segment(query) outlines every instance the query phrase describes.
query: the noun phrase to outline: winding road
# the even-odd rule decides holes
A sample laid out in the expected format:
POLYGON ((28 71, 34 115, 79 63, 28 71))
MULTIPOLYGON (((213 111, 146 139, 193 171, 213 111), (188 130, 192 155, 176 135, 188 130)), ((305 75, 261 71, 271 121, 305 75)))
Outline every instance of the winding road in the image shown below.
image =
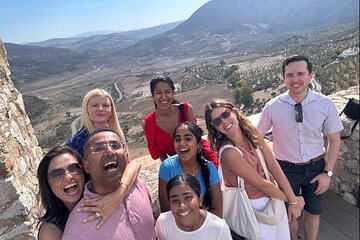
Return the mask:
MULTIPOLYGON (((81 118, 81 116, 80 116, 74 120, 71 124, 71 130, 73 136, 77 131, 77 128, 76 127, 81 118)), ((116 85, 120 82, 119 81, 115 83, 114 82, 114 86, 116 90, 117 91, 119 96, 115 102, 116 103, 120 102, 122 100, 123 96, 123 95, 118 86, 116 85)))

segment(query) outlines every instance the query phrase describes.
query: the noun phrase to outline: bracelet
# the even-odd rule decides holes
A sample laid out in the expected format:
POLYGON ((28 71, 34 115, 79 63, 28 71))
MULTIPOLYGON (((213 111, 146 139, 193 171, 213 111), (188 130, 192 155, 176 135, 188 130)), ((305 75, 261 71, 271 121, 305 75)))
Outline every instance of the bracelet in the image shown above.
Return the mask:
POLYGON ((288 205, 297 205, 298 203, 298 201, 293 201, 295 202, 288 202, 288 205))

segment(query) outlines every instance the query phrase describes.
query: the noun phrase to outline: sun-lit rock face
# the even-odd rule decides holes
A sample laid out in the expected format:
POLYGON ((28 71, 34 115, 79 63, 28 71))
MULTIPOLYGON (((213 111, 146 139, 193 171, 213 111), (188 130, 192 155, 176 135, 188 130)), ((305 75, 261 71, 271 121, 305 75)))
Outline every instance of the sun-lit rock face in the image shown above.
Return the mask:
POLYGON ((2 41, 0 39, 0 77, 1 81, 0 88, 0 191, 0 239, 35 239, 38 205, 36 195, 38 182, 36 176, 36 171, 38 163, 42 156, 42 152, 39 146, 29 119, 25 111, 22 96, 14 86, 10 78, 10 68, 6 56, 6 52, 2 41))
MULTIPOLYGON (((335 167, 334 171, 334 175, 331 182, 330 189, 341 196, 345 200, 351 203, 351 204, 359 206, 359 156, 360 158, 359 149, 359 123, 354 130, 350 138, 341 140, 341 147, 338 160, 335 167)), ((354 98, 359 99, 359 86, 355 86, 357 87, 352 87, 346 90, 340 91, 334 94, 330 95, 335 104, 337 108, 339 113, 343 109, 350 98, 354 98)), ((350 131, 355 121, 346 117, 343 113, 341 119, 343 123, 345 130, 345 135, 350 134, 350 131)))

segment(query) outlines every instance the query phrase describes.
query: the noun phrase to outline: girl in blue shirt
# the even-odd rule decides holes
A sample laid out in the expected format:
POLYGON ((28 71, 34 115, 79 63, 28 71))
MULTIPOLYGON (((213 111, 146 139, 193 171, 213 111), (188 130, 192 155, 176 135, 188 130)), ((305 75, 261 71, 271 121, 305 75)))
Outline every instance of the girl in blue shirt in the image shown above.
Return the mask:
POLYGON ((201 194, 203 198, 203 208, 222 218, 222 196, 221 194, 219 177, 215 166, 212 162, 205 160, 201 145, 201 139, 203 132, 201 128, 195 124, 188 122, 183 122, 175 128, 173 136, 174 142, 174 147, 177 154, 167 159, 161 163, 159 173, 159 197, 161 212, 169 211, 170 207, 166 192, 166 184, 175 176, 183 172, 187 173, 196 177, 200 183, 201 189, 201 194))

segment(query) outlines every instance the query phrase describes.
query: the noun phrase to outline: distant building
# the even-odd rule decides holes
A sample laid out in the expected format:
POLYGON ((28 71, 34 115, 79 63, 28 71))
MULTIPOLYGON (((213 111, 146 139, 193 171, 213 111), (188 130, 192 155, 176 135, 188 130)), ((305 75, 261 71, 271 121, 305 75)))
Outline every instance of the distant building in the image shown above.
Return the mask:
POLYGON ((359 48, 357 47, 355 48, 350 48, 343 51, 339 56, 340 57, 347 58, 345 57, 352 56, 358 54, 359 50, 359 48))

